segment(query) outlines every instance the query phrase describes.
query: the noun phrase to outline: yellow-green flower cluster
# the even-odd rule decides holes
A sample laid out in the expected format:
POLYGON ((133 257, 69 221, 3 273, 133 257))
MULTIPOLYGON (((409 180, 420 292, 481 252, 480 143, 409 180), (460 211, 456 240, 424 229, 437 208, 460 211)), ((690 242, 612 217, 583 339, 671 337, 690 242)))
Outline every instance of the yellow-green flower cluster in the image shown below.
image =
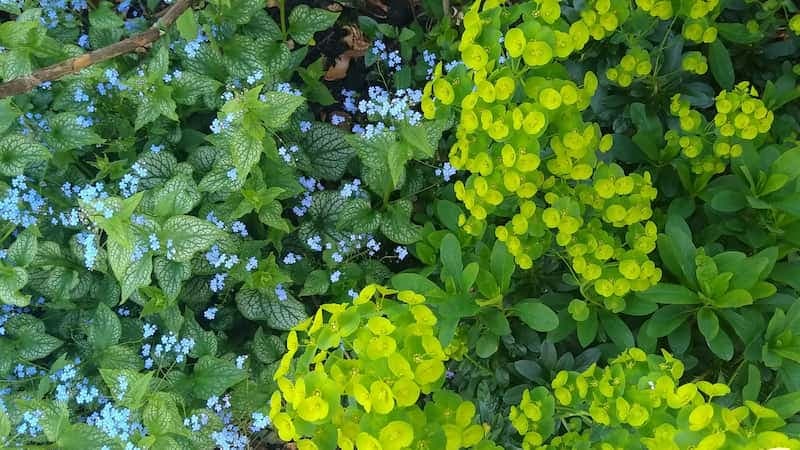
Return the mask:
POLYGON ((724 172, 729 159, 741 156, 743 149, 742 145, 724 136, 714 136, 707 133, 705 117, 698 111, 691 109, 689 101, 677 93, 672 99, 670 107, 671 114, 679 118, 680 130, 668 130, 665 134, 668 149, 680 149, 673 152, 675 154, 680 153, 689 161, 692 172, 698 175, 709 176, 724 172))
POLYGON ((412 291, 398 291, 370 284, 349 304, 323 304, 316 314, 291 330, 287 342, 287 351, 274 375, 279 388, 270 399, 270 416, 279 437, 285 441, 295 441, 300 450, 354 450, 397 450, 407 448, 439 448, 451 450, 462 448, 498 449, 492 442, 485 439, 487 428, 474 422, 475 405, 442 388, 447 356, 437 336, 437 317, 425 304, 425 297, 412 291), (422 396, 429 397, 423 409, 417 403, 422 396))
POLYGON ((773 112, 768 110, 764 103, 759 99, 757 89, 745 81, 736 85, 733 91, 721 91, 716 98, 716 107, 717 113, 714 119, 714 123, 722 137, 737 137, 744 140, 752 140, 769 131, 774 118, 773 112))
POLYGON ((708 65, 706 57, 698 51, 689 51, 684 54, 682 59, 681 66, 684 71, 700 75, 707 73, 708 69, 708 65))
POLYGON ((640 349, 632 348, 625 351, 603 368, 593 365, 583 372, 560 372, 551 383, 551 392, 542 387, 524 393, 521 403, 511 409, 510 420, 517 431, 524 436, 522 446, 524 450, 582 448, 610 450, 644 447, 653 450, 677 450, 688 448, 701 450, 731 449, 800 448, 800 442, 779 431, 786 425, 778 413, 752 401, 746 401, 743 407, 729 408, 712 402, 713 398, 727 395, 731 389, 725 384, 700 381, 681 384, 679 380, 684 372, 684 365, 664 350, 662 356, 648 355, 640 349), (598 426, 607 427, 608 432, 599 434, 594 432, 598 426), (558 418, 566 425, 556 433, 558 418), (569 417, 584 419, 566 421, 569 417))
POLYGON ((628 87, 636 79, 649 75, 652 69, 652 65, 649 53, 645 49, 636 47, 628 50, 622 58, 617 66, 607 69, 606 76, 609 80, 617 84, 622 87, 628 87))
MULTIPOLYGON (((458 219, 461 227, 474 236, 482 235, 489 224, 494 225, 494 235, 503 242, 520 267, 527 270, 554 243, 567 250, 583 292, 598 304, 625 305, 621 298, 631 290, 646 289, 659 280, 661 274, 647 256, 655 247, 655 225, 649 221, 652 214, 651 203, 657 195, 649 173, 626 175, 619 166, 601 163, 597 155, 612 149, 612 136, 603 134, 597 124, 583 122, 582 115, 599 85, 596 75, 588 70, 581 80, 572 80, 559 60, 584 47, 589 38, 600 39, 620 25, 630 14, 628 2, 601 0, 588 2, 578 21, 568 24, 546 0, 519 5, 523 19, 509 24, 495 3, 475 3, 464 17, 465 32, 460 46, 467 71, 453 71, 444 76, 440 65, 434 71, 433 80, 425 87, 422 108, 427 118, 444 117, 455 111, 459 119, 455 142, 449 154, 452 167, 468 171, 468 179, 454 184, 455 194, 469 212, 458 219), (610 296, 603 296, 594 286, 600 279, 619 286, 610 296), (625 275, 618 270, 622 261, 628 270, 625 275), (503 51, 507 56, 501 65, 499 57, 503 51)), ((652 71, 647 51, 634 48, 620 62, 624 71, 641 75, 652 71)))
POLYGON ((662 20, 669 20, 674 14, 671 0, 634 0, 639 10, 648 12, 650 16, 656 17, 662 20))
POLYGON ((719 0, 694 0, 690 2, 683 2, 679 15, 685 19, 683 24, 682 35, 687 39, 695 43, 711 43, 715 41, 717 37, 718 31, 714 24, 714 20, 720 11, 720 4, 719 0))
POLYGON ((789 24, 789 27, 795 34, 800 36, 800 14, 795 14, 789 21, 788 26, 789 24))

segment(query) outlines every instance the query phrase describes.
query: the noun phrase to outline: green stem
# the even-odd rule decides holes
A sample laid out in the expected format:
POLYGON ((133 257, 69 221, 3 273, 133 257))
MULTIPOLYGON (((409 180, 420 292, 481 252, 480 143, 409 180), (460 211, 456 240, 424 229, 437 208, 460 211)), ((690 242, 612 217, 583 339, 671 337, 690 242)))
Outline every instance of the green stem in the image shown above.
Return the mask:
POLYGON ((280 16, 280 21, 281 29, 284 40, 286 40, 288 36, 287 33, 286 27, 285 8, 285 0, 279 0, 278 4, 279 8, 280 16))

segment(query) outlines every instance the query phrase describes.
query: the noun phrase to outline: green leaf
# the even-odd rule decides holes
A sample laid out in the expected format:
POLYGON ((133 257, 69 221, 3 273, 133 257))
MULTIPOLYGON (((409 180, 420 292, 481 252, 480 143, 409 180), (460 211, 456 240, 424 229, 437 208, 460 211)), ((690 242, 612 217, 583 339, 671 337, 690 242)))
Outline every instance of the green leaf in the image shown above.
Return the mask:
POLYGON ((534 381, 541 377, 542 370, 541 366, 535 361, 531 360, 519 360, 514 362, 514 367, 522 376, 531 381, 534 381))
POLYGON ((325 30, 329 28, 335 23, 339 13, 329 11, 317 8, 311 8, 302 4, 295 7, 291 12, 288 19, 289 25, 288 32, 296 42, 303 45, 309 44, 316 32, 325 30))
POLYGON ((192 377, 192 391, 197 399, 205 400, 212 396, 219 396, 229 388, 240 382, 246 378, 246 373, 243 369, 238 369, 233 361, 207 356, 202 356, 195 365, 192 377))
POLYGON ((713 300, 714 306, 720 308, 736 308, 752 304, 754 300, 750 292, 744 289, 734 289, 729 291, 721 297, 713 300))
POLYGON ((284 127, 293 113, 305 102, 303 97, 283 92, 271 91, 263 94, 258 113, 265 126, 271 129, 278 129, 284 127))
POLYGON ((239 291, 236 296, 236 302, 239 310, 246 319, 260 321, 266 321, 267 325, 273 329, 288 330, 307 318, 304 306, 294 298, 291 294, 287 293, 288 297, 285 301, 280 301, 272 291, 268 291, 263 293, 253 289, 244 288, 239 291))
POLYGON ((505 336, 511 334, 511 329, 507 319, 504 313, 497 309, 488 309, 480 315, 481 322, 485 325, 490 332, 498 336, 505 336))
POLYGON ((380 229, 384 236, 394 242, 403 245, 413 244, 421 239, 421 227, 411 222, 409 218, 410 212, 407 208, 396 201, 388 206, 386 213, 382 215, 381 220, 380 229))
POLYGON ((141 129, 146 125, 156 120, 162 115, 174 121, 178 121, 176 110, 177 105, 172 97, 173 88, 171 86, 161 85, 156 87, 153 91, 141 97, 138 97, 139 103, 135 120, 135 130, 141 129))
POLYGON ((15 240, 8 249, 7 256, 7 260, 13 265, 19 267, 26 267, 32 262, 36 255, 38 248, 38 243, 37 234, 32 227, 18 233, 15 240))
POLYGON ((715 79, 721 87, 727 90, 732 89, 735 81, 734 69, 730 55, 722 40, 718 39, 709 44, 708 65, 715 79))
POLYGON ((199 28, 194 16, 194 11, 190 8, 180 15, 175 23, 175 25, 182 39, 187 41, 191 41, 197 38, 199 28))
POLYGON ((187 280, 191 277, 191 268, 188 263, 184 263, 168 260, 162 257, 156 257, 153 262, 153 272, 157 279, 162 292, 171 300, 176 299, 180 293, 183 282, 187 280))
POLYGON ((25 269, 18 267, 9 268, 3 267, 4 270, 0 271, 0 302, 21 307, 27 306, 30 302, 30 295, 22 294, 19 292, 28 282, 29 277, 25 269))
POLYGON ((265 333, 261 327, 256 332, 253 341, 253 353, 258 360, 265 364, 269 364, 281 359, 286 350, 284 340, 275 335, 265 333))
POLYGON ((766 402, 765 406, 776 411, 780 417, 787 419, 796 415, 800 410, 800 392, 793 392, 775 397, 766 402))
POLYGON ((10 134, 0 138, 0 174, 11 177, 12 176, 21 175, 27 167, 47 160, 51 157, 51 153, 43 146, 33 142, 21 134, 10 134))
POLYGON ((440 246, 440 258, 442 262, 443 270, 448 276, 459 277, 463 270, 462 253, 460 244, 455 235, 448 233, 442 240, 440 246))
POLYGON ((715 338, 720 330, 719 323, 719 319, 712 309, 708 308, 701 308, 697 314, 697 320, 698 326, 701 332, 706 338, 707 342, 715 338))
POLYGON ((300 159, 297 167, 306 172, 312 177, 330 180, 337 180, 342 177, 350 161, 355 155, 356 151, 347 141, 344 137, 344 133, 339 128, 327 123, 315 122, 307 132, 300 135, 300 146, 301 152, 305 157, 300 159))
MULTIPOLYGON (((742 399, 744 400, 757 401, 761 390, 761 380, 762 376, 760 371, 756 365, 752 364, 748 364, 748 376, 746 385, 742 388, 742 399)), ((800 403, 798 403, 798 408, 800 408, 800 403)))
POLYGON ((56 448, 63 450, 84 450, 88 448, 101 448, 105 445, 114 445, 115 441, 104 433, 102 430, 95 426, 91 426, 84 423, 76 423, 67 425, 59 435, 55 445, 56 448))
POLYGON ((732 213, 741 210, 747 206, 747 202, 745 196, 740 192, 729 190, 723 190, 716 192, 709 203, 711 207, 718 211, 732 213))
POLYGON ((309 274, 299 295, 301 296, 316 295, 321 295, 327 292, 330 285, 329 272, 322 270, 314 270, 309 274))
POLYGON ((120 278, 121 294, 121 300, 125 302, 139 287, 147 286, 151 283, 152 267, 153 269, 152 259, 152 255, 148 254, 137 261, 130 264, 126 267, 120 278))
POLYGON ((277 201, 273 201, 263 206, 259 211, 258 216, 260 222, 268 226, 282 231, 287 233, 291 231, 291 225, 288 220, 282 217, 283 208, 280 202, 277 201))
POLYGON ((646 291, 635 293, 637 297, 648 302, 664 304, 675 304, 679 305, 700 303, 700 299, 696 293, 680 285, 665 283, 659 283, 646 291))
POLYGON ((595 340, 599 327, 598 313, 593 309, 592 309, 587 319, 580 322, 576 322, 576 329, 578 340, 582 347, 587 347, 595 340))
POLYGON ((475 352, 479 357, 483 358, 487 358, 491 356, 497 352, 498 346, 498 336, 490 333, 485 333, 480 335, 475 345, 475 352))
POLYGON ((185 215, 181 215, 172 217, 166 221, 160 234, 161 241, 165 242, 170 239, 173 241, 174 255, 173 260, 180 262, 188 262, 197 252, 204 251, 211 247, 216 241, 220 240, 225 236, 224 232, 208 221, 191 216, 185 215))
POLYGON ((558 317, 554 311, 546 305, 536 300, 530 299, 518 303, 513 306, 513 310, 518 317, 531 328, 537 331, 544 332, 548 332, 557 328, 559 323, 558 317))
POLYGON ((52 149, 56 151, 63 152, 86 146, 99 144, 106 141, 97 134, 93 132, 91 127, 85 128, 78 124, 77 115, 70 113, 61 113, 50 119, 49 124, 51 129, 44 136, 46 144, 52 149))
POLYGON ((11 428, 11 423, 6 412, 4 411, 0 411, 0 441, 5 441, 5 438, 10 434, 11 428))
POLYGON ((662 337, 668 335, 681 325, 688 317, 688 309, 682 305, 668 305, 661 308, 653 314, 647 322, 647 334, 654 337, 662 337))
POLYGON ((133 409, 138 409, 144 402, 144 398, 149 389, 154 372, 140 373, 136 371, 127 369, 126 370, 104 369, 100 368, 99 371, 116 404, 133 409))
POLYGON ((500 283, 500 287, 503 292, 507 291, 510 286, 511 278, 515 270, 516 266, 513 258, 506 248, 505 244, 498 240, 494 243, 490 257, 490 266, 492 273, 497 281, 500 283))
POLYGON ((170 217, 175 215, 186 214, 190 212, 201 201, 201 196, 194 181, 189 176, 179 175, 166 182, 163 186, 154 192, 151 201, 154 215, 161 217, 170 217))
MULTIPOLYGON (((185 429, 182 424, 181 415, 174 398, 172 394, 164 392, 155 392, 149 398, 142 412, 142 422, 150 434, 157 436, 178 432, 185 429)), ((197 366, 195 366, 195 371, 197 371, 197 366)), ((203 398, 207 399, 210 395, 203 398)), ((199 361, 197 365, 200 365, 199 361)))
POLYGON ((103 350, 118 343, 121 336, 121 325, 118 317, 109 307, 104 304, 99 304, 89 327, 88 338, 89 343, 95 351, 103 350))
POLYGON ((215 357, 218 349, 218 343, 217 338, 214 332, 205 330, 198 324, 194 317, 194 312, 187 308, 184 315, 183 330, 183 335, 190 338, 194 339, 195 345, 190 352, 190 356, 196 358, 207 355, 215 357))
POLYGON ((599 315, 600 321, 605 332, 620 349, 627 349, 635 346, 635 341, 632 332, 626 323, 617 315, 602 311, 599 315))
MULTIPOLYGON (((92 28, 105 29, 110 29, 119 28, 124 25, 124 21, 119 16, 113 8, 113 4, 107 1, 101 1, 89 14, 89 23, 92 28)), ((197 36, 195 36, 191 38, 193 39, 197 36)))
POLYGON ((724 330, 720 329, 715 338, 707 341, 710 350, 717 356, 725 361, 729 361, 733 356, 734 351, 733 344, 729 336, 724 330))

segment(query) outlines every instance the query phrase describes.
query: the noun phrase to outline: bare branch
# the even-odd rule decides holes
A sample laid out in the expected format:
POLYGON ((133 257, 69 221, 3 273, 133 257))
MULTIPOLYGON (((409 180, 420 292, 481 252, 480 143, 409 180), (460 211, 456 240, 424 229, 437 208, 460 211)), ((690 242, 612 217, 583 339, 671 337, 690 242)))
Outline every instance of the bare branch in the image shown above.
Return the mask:
POLYGON ((164 10, 162 17, 149 28, 143 32, 113 44, 73 58, 39 69, 28 75, 0 84, 0 99, 25 93, 30 91, 45 82, 57 80, 67 75, 74 74, 91 65, 128 53, 145 48, 160 38, 163 30, 168 29, 191 4, 191 0, 177 0, 174 4, 164 10))

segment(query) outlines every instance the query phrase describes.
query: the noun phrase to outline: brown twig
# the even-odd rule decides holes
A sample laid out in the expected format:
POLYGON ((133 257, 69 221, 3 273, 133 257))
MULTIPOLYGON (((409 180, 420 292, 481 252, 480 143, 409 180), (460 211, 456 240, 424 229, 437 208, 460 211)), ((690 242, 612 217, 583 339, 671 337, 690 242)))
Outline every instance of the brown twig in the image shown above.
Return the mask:
POLYGON ((163 16, 149 28, 143 32, 113 44, 55 64, 44 68, 39 69, 28 75, 11 80, 0 85, 0 99, 25 93, 48 81, 55 81, 67 75, 74 74, 91 65, 128 53, 144 48, 158 40, 166 29, 170 27, 191 4, 191 0, 176 0, 174 4, 164 10, 163 16))

